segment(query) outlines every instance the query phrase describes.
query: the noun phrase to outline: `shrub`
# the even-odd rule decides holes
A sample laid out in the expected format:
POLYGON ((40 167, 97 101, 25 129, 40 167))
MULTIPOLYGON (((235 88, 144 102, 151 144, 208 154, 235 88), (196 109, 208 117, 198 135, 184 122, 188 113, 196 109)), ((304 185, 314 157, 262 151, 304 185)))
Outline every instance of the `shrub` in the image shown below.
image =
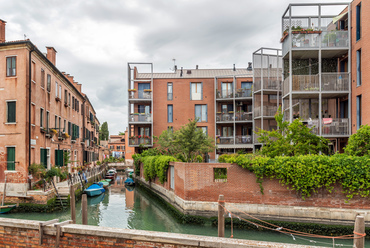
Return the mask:
POLYGON ((345 153, 349 155, 358 156, 370 155, 370 126, 366 125, 362 125, 358 131, 357 132, 357 133, 351 135, 348 141, 347 145, 344 149, 345 153))

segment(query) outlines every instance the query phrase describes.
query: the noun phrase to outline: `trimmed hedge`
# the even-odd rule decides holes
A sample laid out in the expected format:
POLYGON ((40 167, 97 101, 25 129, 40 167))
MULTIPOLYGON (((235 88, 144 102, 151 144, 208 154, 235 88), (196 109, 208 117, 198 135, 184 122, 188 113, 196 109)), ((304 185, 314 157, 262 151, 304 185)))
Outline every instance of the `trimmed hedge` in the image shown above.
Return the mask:
POLYGON ((357 195, 363 197, 368 197, 370 193, 370 156, 365 156, 361 157, 342 154, 336 154, 332 156, 320 155, 306 155, 290 157, 284 156, 280 156, 273 158, 261 156, 247 155, 221 155, 219 159, 220 162, 234 163, 254 173, 261 188, 263 194, 262 178, 274 178, 279 179, 281 183, 291 189, 295 190, 301 194, 303 199, 311 196, 312 192, 316 192, 320 188, 324 188, 331 192, 336 183, 340 184, 346 196, 348 201, 357 195))

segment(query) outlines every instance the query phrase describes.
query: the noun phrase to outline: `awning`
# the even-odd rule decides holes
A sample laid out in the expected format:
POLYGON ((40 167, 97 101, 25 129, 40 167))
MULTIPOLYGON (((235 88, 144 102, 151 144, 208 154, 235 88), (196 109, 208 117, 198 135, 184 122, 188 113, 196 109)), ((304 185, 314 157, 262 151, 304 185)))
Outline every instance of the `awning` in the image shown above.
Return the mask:
POLYGON ((234 144, 236 145, 230 144, 217 144, 217 149, 232 149, 245 148, 243 149, 248 148, 253 149, 253 144, 234 144))
POLYGON ((345 12, 333 18, 333 24, 340 20, 341 18, 348 14, 348 11, 345 12))

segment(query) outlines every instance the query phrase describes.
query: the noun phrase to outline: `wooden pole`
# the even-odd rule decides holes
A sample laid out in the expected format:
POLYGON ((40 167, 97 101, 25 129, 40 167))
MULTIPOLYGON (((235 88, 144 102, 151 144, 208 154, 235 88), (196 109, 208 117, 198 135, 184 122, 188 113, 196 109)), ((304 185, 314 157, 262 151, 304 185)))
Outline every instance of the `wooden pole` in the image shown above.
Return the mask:
POLYGON ((1 206, 4 206, 4 202, 6 193, 6 180, 7 182, 6 173, 5 176, 4 186, 3 193, 2 202, 1 206))
POLYGON ((357 215, 356 217, 354 229, 354 243, 353 247, 360 248, 364 248, 365 242, 365 238, 364 236, 361 235, 365 234, 365 227, 364 216, 357 215), (360 237, 361 237, 362 236, 362 238, 357 238, 360 237))
POLYGON ((76 213, 75 202, 76 204, 75 199, 75 195, 74 186, 72 182, 72 185, 70 187, 70 201, 71 215, 72 223, 75 224, 76 224, 76 213))
POLYGON ((218 204, 219 204, 218 209, 218 237, 224 237, 225 231, 225 223, 224 212, 224 208, 225 204, 224 197, 223 195, 219 195, 218 204))
POLYGON ((88 225, 87 210, 87 196, 86 194, 82 194, 82 224, 84 225, 88 225))

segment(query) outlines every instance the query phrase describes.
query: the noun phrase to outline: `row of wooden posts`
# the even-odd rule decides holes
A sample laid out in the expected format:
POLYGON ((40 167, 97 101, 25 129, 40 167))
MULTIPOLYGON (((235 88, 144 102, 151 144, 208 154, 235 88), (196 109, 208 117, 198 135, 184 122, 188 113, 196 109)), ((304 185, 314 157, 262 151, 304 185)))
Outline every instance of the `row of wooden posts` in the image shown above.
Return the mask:
MULTIPOLYGON (((358 215, 357 214, 355 221, 354 228, 354 232, 353 247, 360 248, 364 248, 365 242, 365 238, 364 233, 365 235, 365 225, 364 216, 358 215)), ((218 204, 218 237, 224 237, 225 235, 225 215, 226 214, 225 207, 225 202, 224 197, 223 195, 219 195, 218 204)))

